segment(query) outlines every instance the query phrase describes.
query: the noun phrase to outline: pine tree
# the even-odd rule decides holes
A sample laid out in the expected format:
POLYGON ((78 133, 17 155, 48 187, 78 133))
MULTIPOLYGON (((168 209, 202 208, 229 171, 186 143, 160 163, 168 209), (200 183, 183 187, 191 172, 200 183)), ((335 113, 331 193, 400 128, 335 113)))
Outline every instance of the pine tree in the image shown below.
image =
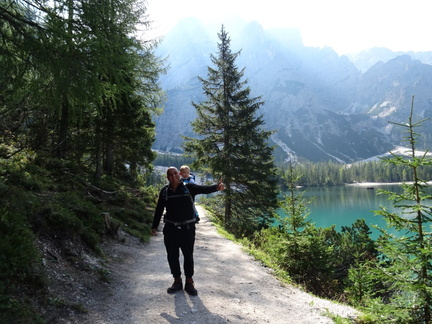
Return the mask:
POLYGON ((3 46, 0 54, 0 84, 0 111, 5 129, 13 129, 14 135, 8 133, 9 141, 14 142, 20 138, 22 149, 26 146, 40 155, 55 152, 59 158, 74 161, 95 167, 96 179, 104 173, 123 171, 125 164, 131 165, 130 173, 133 178, 138 167, 151 170, 151 162, 156 155, 150 150, 154 139, 154 124, 151 116, 162 102, 162 91, 158 82, 159 74, 163 72, 162 63, 153 53, 155 42, 151 40, 144 42, 135 37, 139 25, 147 26, 145 3, 139 0, 113 0, 87 1, 58 0, 49 2, 7 0, 0 3, 0 33, 3 37, 3 46))
POLYGON ((295 188, 302 176, 302 175, 296 173, 292 164, 290 163, 286 172, 284 173, 283 178, 288 188, 287 193, 284 193, 284 199, 280 201, 278 205, 284 213, 284 217, 280 217, 276 213, 275 216, 280 222, 284 231, 288 233, 292 233, 295 241, 297 237, 301 235, 305 227, 314 225, 308 219, 310 212, 307 206, 312 202, 313 198, 306 200, 304 197, 305 192, 298 192, 295 188))
POLYGON ((119 1, 115 0, 102 0, 97 2, 83 2, 83 9, 81 17, 81 22, 92 31, 88 41, 88 49, 90 53, 89 68, 93 73, 93 83, 96 87, 95 91, 99 99, 96 103, 97 111, 94 124, 94 131, 95 135, 93 152, 96 163, 96 178, 100 177, 102 173, 112 174, 126 163, 130 165, 131 175, 135 178, 138 165, 145 169, 150 168, 155 155, 150 149, 154 139, 154 125, 150 115, 161 101, 162 92, 158 83, 159 74, 163 71, 160 60, 152 53, 154 42, 143 43, 133 36, 137 31, 137 26, 145 15, 146 6, 140 6, 141 2, 136 0, 119 1))
POLYGON ((415 133, 415 128, 421 126, 426 119, 414 123, 413 118, 413 99, 408 123, 392 123, 405 129, 406 136, 405 141, 409 144, 408 152, 410 157, 405 157, 394 154, 385 162, 400 166, 407 166, 412 173, 413 183, 402 183, 402 194, 388 191, 379 191, 388 195, 397 211, 390 211, 383 207, 375 213, 386 218, 388 227, 399 234, 394 235, 381 228, 382 236, 378 241, 378 249, 382 256, 382 260, 377 269, 375 276, 376 281, 382 283, 384 287, 380 293, 383 301, 380 307, 376 302, 373 306, 373 311, 385 319, 386 324, 390 321, 400 323, 431 323, 432 289, 432 266, 431 262, 432 250, 431 232, 432 211, 430 204, 432 196, 426 193, 427 182, 419 177, 419 172, 422 167, 432 164, 432 160, 424 153, 419 154, 416 147, 419 134, 415 133))
POLYGON ((222 177, 226 188, 223 197, 225 227, 237 235, 247 235, 251 233, 270 217, 272 209, 276 206, 276 196, 277 192, 276 171, 272 155, 274 149, 268 146, 268 142, 271 132, 263 130, 263 121, 262 116, 255 116, 262 103, 261 97, 250 98, 251 89, 246 86, 247 80, 243 81, 244 69, 238 70, 235 61, 241 52, 232 52, 230 48, 230 39, 223 26, 218 34, 219 39, 217 55, 211 55, 211 60, 215 67, 208 67, 208 79, 199 77, 207 99, 199 103, 193 103, 198 116, 192 123, 193 129, 199 138, 186 138, 184 146, 187 152, 191 152, 196 158, 195 166, 200 167, 207 166, 213 174, 222 177))

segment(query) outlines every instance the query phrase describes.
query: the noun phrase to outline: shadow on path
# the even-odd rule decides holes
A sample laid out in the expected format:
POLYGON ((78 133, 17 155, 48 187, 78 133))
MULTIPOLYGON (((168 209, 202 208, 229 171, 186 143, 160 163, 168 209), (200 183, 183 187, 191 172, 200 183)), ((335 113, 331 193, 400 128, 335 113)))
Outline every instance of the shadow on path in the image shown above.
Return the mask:
POLYGON ((161 313, 160 316, 164 318, 168 323, 177 323, 181 322, 194 323, 227 323, 228 321, 220 315, 211 313, 203 303, 199 296, 195 296, 191 297, 184 292, 185 291, 181 291, 173 295, 175 312, 176 317, 166 312, 161 313))

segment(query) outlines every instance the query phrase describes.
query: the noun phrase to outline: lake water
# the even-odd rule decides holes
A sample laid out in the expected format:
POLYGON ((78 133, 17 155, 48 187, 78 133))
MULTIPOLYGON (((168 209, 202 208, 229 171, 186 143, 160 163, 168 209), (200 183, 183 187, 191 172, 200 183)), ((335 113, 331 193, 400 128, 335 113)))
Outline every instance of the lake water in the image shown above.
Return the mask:
POLYGON ((374 189, 369 189, 365 186, 344 186, 312 187, 298 189, 304 191, 304 198, 307 199, 314 197, 312 202, 308 206, 310 212, 309 219, 318 227, 328 227, 332 225, 336 225, 336 230, 340 231, 342 226, 350 226, 358 219, 365 219, 367 225, 371 228, 372 238, 376 239, 379 235, 379 231, 373 228, 372 225, 377 225, 381 228, 386 228, 386 221, 380 216, 376 216, 372 211, 379 210, 379 206, 384 206, 393 211, 392 201, 388 200, 388 196, 381 194, 377 194, 378 189, 388 190, 395 192, 402 192, 402 187, 395 185, 374 185, 374 189))

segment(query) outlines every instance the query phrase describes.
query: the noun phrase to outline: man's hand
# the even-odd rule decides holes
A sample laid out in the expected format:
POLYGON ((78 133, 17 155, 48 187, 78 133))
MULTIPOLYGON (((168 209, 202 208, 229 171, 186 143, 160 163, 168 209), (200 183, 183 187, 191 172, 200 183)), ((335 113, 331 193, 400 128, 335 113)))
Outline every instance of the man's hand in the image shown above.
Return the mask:
POLYGON ((154 227, 151 231, 151 235, 153 236, 157 236, 157 229, 155 228, 154 227))
POLYGON ((217 185, 217 190, 219 191, 223 191, 225 188, 224 184, 222 182, 222 178, 220 178, 217 185))

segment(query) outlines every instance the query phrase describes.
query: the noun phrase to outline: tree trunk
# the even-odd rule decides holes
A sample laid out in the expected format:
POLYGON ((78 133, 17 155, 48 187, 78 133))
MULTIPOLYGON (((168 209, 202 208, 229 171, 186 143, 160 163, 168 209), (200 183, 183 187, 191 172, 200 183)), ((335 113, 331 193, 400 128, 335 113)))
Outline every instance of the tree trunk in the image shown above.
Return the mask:
POLYGON ((232 206, 231 195, 231 191, 228 185, 229 184, 226 184, 227 188, 225 192, 225 226, 226 228, 230 228, 231 224, 231 210, 232 206))
POLYGON ((67 140, 69 124, 69 106, 65 97, 63 97, 60 122, 58 133, 58 141, 56 150, 57 152, 57 156, 60 158, 64 158, 66 154, 67 150, 67 140))
POLYGON ((106 147, 105 152, 105 157, 104 170, 106 174, 110 174, 111 175, 113 171, 113 158, 114 154, 113 151, 112 144, 113 143, 109 142, 106 147))
POLYGON ((101 140, 100 123, 98 120, 96 123, 96 133, 95 140, 96 138, 95 157, 95 175, 94 175, 96 179, 100 179, 102 175, 101 158, 101 140))

